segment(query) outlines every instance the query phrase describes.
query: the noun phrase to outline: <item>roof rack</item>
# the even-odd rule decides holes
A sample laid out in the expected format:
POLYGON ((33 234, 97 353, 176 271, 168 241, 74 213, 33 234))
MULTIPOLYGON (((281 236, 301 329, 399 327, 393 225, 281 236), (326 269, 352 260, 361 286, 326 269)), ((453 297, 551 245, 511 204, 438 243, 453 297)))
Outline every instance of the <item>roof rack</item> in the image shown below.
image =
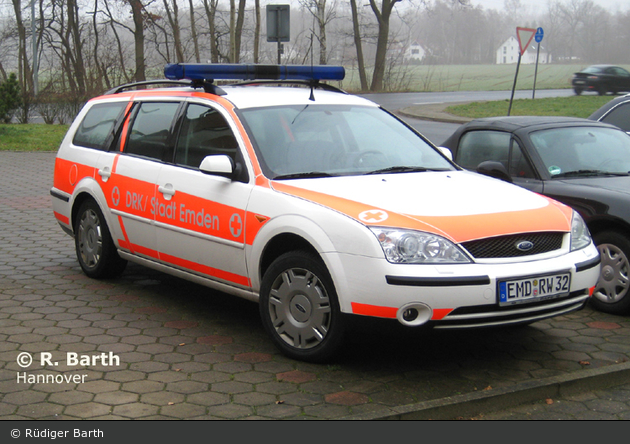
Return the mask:
POLYGON ((207 81, 203 80, 191 80, 193 79, 183 80, 162 79, 158 80, 154 80, 134 82, 121 85, 106 92, 104 95, 117 94, 129 89, 137 87, 159 85, 182 86, 197 88, 203 88, 205 92, 206 92, 218 95, 225 95, 225 92, 219 87, 213 84, 212 80, 207 81))

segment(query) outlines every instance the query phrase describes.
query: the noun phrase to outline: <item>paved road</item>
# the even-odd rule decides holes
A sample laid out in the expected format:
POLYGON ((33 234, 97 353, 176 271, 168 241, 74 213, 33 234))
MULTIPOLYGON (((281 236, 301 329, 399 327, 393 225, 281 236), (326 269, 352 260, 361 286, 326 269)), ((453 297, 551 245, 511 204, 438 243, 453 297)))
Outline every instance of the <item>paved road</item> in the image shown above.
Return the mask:
MULTIPOLYGON (((579 393, 615 386, 615 396, 627 395, 630 353, 630 318, 599 313, 587 308, 579 312, 519 328, 456 332, 434 332, 406 329, 394 323, 357 319, 345 351, 338 359, 326 365, 307 364, 284 358, 272 345, 262 330, 255 304, 137 266, 130 266, 120 279, 101 281, 89 280, 81 272, 74 255, 72 240, 60 230, 52 215, 49 192, 54 162, 54 153, 0 153, 0 309, 0 419, 294 419, 469 418, 495 409, 482 401, 492 400, 495 407, 555 398, 578 381, 590 381, 579 393), (25 366, 26 352, 35 359, 31 366, 25 366)), ((608 417, 627 418, 628 404, 626 400, 608 417)), ((580 417, 597 419, 603 414, 586 409, 580 417)))

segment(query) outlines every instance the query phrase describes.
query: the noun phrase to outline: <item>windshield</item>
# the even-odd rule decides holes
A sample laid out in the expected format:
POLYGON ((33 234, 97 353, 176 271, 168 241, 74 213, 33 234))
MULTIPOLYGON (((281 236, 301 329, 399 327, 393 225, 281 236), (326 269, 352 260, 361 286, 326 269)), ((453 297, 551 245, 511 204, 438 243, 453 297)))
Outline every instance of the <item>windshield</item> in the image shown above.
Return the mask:
POLYGON ((622 131, 611 128, 581 127, 568 127, 539 131, 531 134, 530 138, 552 178, 584 174, 627 174, 630 170, 630 137, 622 131))
POLYGON ((451 170, 456 169, 430 145, 409 128, 388 113, 375 107, 307 104, 309 105, 256 108, 241 111, 255 145, 264 173, 271 178, 319 177, 326 176, 363 174, 381 172, 401 172, 436 170, 451 170))

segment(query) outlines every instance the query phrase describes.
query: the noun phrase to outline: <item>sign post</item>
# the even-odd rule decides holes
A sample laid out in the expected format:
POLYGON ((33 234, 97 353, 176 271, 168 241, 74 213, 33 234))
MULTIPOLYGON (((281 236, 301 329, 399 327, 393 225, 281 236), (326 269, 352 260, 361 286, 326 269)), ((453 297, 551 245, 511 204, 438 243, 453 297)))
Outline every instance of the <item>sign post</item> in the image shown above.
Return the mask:
POLYGON ((268 4, 266 7, 267 31, 267 42, 277 42, 277 63, 281 65, 281 56, 283 52, 283 47, 282 42, 286 42, 290 41, 290 5, 272 5, 268 4))
POLYGON ((525 52, 536 32, 536 29, 526 28, 516 27, 517 37, 519 44, 520 49, 516 72, 513 86, 507 115, 510 115, 518 74, 522 56, 525 52))
POLYGON ((536 83, 538 66, 540 49, 540 42, 543 40, 544 32, 542 27, 538 27, 536 33, 534 37, 535 41, 538 43, 537 48, 536 64, 535 69, 534 81, 532 99, 535 99, 535 95, 536 83))

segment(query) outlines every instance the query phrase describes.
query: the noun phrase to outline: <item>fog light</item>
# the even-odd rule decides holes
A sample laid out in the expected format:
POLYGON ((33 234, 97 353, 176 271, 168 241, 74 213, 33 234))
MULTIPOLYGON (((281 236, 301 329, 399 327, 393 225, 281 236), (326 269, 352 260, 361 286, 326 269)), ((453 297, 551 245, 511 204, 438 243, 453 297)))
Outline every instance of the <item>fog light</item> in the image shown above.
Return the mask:
POLYGON ((406 310, 405 310, 402 315, 403 319, 407 322, 412 322, 417 319, 418 315, 418 310, 414 308, 410 308, 406 310))

